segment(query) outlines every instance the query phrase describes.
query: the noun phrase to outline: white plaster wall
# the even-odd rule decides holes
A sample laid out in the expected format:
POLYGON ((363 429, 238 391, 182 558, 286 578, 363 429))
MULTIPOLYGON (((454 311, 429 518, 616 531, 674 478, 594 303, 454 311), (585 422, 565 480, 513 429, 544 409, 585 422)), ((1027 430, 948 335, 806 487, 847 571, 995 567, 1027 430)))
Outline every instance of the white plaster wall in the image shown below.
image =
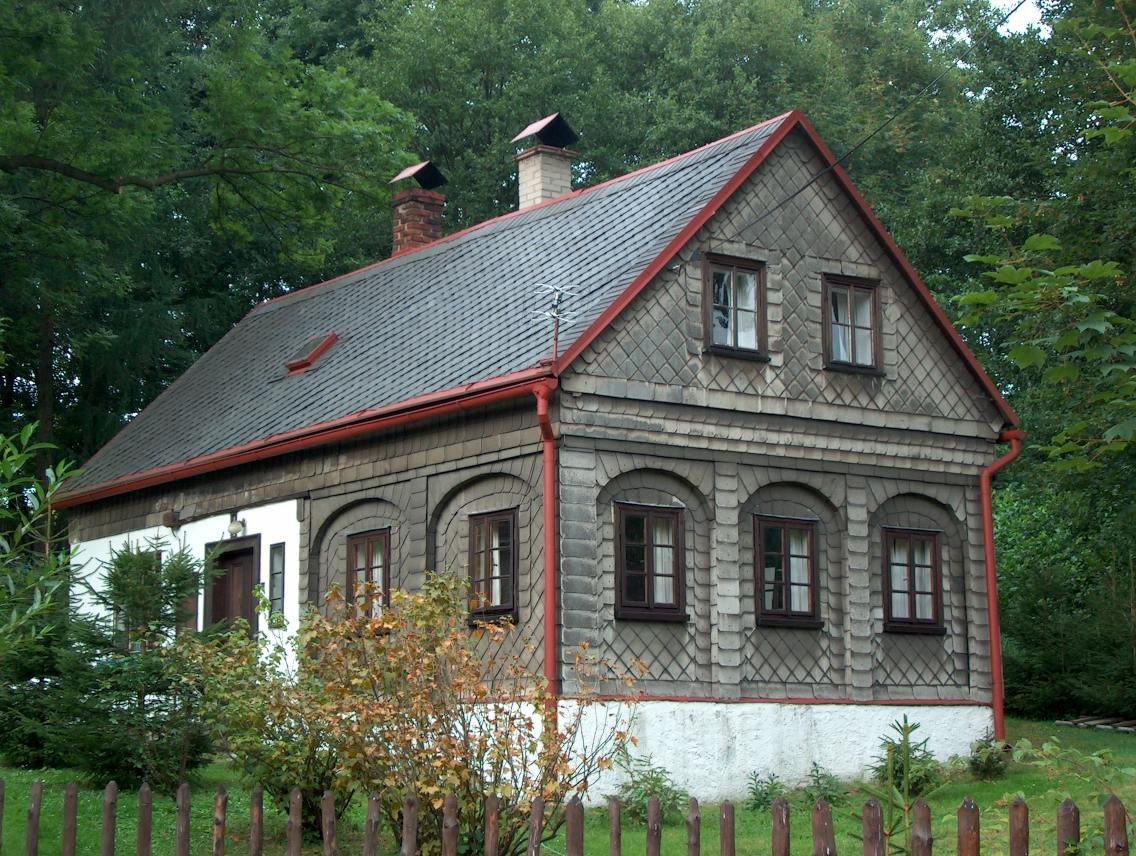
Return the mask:
MULTIPOLYGON (((680 785, 703 802, 743 798, 750 772, 773 773, 790 785, 804 784, 814 761, 843 780, 860 779, 879 751, 880 740, 903 715, 920 724, 918 739, 929 738, 928 747, 939 760, 969 753, 970 745, 994 725, 990 707, 973 705, 906 705, 737 703, 642 701, 635 705, 632 731, 639 744, 628 749, 634 758, 650 754, 654 764, 665 767, 680 785)), ((611 795, 626 777, 619 769, 604 773, 589 786, 588 800, 594 803, 611 795)), ((590 705, 584 716, 598 720, 611 715, 607 704, 590 705)))
MULTIPOLYGON (((77 551, 76 564, 88 584, 94 589, 98 589, 113 551, 120 549, 125 545, 144 546, 151 540, 166 545, 158 549, 177 550, 180 545, 186 545, 197 559, 205 559, 207 544, 232 539, 227 530, 231 514, 225 513, 187 522, 175 530, 160 526, 126 532, 103 538, 73 544, 77 551)), ((291 632, 297 630, 299 619, 299 565, 300 529, 298 499, 269 504, 242 509, 237 512, 237 518, 245 521, 245 529, 240 537, 260 535, 259 579, 267 595, 269 582, 270 545, 285 543, 284 617, 291 632)), ((199 630, 204 612, 204 593, 199 597, 198 614, 199 630)), ((91 608, 90 600, 86 597, 84 606, 91 608)))

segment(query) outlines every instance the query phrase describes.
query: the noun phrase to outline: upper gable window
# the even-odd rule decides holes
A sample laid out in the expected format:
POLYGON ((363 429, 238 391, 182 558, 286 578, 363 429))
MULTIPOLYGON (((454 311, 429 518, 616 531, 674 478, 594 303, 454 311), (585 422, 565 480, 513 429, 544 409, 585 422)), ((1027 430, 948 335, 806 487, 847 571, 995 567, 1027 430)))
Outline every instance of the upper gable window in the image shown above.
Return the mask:
POLYGON ((703 271, 706 336, 706 346, 708 350, 729 355, 748 357, 757 356, 763 358, 766 351, 765 332, 765 307, 762 265, 757 262, 706 253, 703 271))
POLYGON ((843 277, 825 276, 823 290, 824 320, 824 354, 826 366, 832 368, 847 368, 859 370, 879 369, 879 315, 877 282, 843 277))

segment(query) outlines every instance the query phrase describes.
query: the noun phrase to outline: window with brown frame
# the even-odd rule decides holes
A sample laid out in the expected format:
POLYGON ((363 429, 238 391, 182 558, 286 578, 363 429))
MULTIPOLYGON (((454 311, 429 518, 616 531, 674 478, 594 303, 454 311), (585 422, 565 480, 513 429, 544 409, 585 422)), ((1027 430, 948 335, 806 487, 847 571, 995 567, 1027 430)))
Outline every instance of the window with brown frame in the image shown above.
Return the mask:
POLYGON ((347 599, 352 602, 358 594, 361 595, 365 584, 370 583, 379 588, 379 595, 371 604, 372 614, 376 614, 390 604, 390 532, 388 528, 350 535, 347 542, 347 599))
POLYGON ((616 545, 616 617, 683 621, 687 617, 684 612, 684 541, 682 509, 615 503, 616 545))
POLYGON ((764 267, 758 262, 711 254, 706 254, 703 268, 706 339, 706 350, 731 356, 765 359, 766 349, 764 278, 764 267))
POLYGON ((861 371, 876 371, 880 366, 880 341, 878 295, 877 283, 867 280, 833 276, 825 276, 823 282, 823 303, 824 309, 823 334, 825 367, 861 371))
POLYGON ((815 521, 763 516, 755 516, 757 614, 759 624, 795 626, 816 628, 822 626, 819 617, 816 551, 816 526, 815 521))
POLYGON ((890 631, 935 633, 943 631, 941 603, 941 580, 939 562, 939 533, 918 530, 883 529, 883 573, 884 581, 885 629, 890 631))
POLYGON ((517 554, 517 508, 474 515, 469 517, 469 553, 470 609, 473 617, 483 619, 508 617, 516 620, 517 554))

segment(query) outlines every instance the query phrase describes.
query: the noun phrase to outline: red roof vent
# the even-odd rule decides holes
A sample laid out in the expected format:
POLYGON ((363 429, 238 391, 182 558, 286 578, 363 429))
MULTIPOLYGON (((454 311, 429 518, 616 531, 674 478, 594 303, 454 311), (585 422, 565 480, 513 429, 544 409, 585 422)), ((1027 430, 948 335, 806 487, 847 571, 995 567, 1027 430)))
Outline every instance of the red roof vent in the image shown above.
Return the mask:
POLYGON ((334 331, 308 340, 285 364, 289 374, 296 374, 301 373, 307 369, 337 342, 338 336, 334 331))

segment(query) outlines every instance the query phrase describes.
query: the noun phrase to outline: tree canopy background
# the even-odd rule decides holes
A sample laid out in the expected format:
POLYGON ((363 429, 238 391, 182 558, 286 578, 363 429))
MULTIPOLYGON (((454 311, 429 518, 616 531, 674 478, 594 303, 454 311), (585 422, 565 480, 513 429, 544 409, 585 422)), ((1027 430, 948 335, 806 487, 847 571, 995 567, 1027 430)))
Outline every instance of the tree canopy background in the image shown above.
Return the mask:
POLYGON ((559 109, 581 134, 576 182, 587 185, 686 150, 788 109, 802 107, 838 155, 899 114, 855 152, 846 167, 1022 417, 1032 439, 1023 460, 1003 475, 997 502, 1010 707, 1032 715, 1085 712, 1136 714, 1136 515, 1132 490, 1136 346, 1133 317, 1136 210, 1132 93, 1136 86, 1136 13, 1125 0, 1042 0, 1044 31, 992 32, 1002 13, 978 0, 700 0, 103 0, 99 4, 16 0, 0 8, 0 435, 33 421, 63 457, 84 460, 258 301, 382 257, 390 250, 389 177, 414 159, 431 158, 448 174, 446 227, 454 230, 511 209, 517 196, 510 138, 529 121, 559 109))

